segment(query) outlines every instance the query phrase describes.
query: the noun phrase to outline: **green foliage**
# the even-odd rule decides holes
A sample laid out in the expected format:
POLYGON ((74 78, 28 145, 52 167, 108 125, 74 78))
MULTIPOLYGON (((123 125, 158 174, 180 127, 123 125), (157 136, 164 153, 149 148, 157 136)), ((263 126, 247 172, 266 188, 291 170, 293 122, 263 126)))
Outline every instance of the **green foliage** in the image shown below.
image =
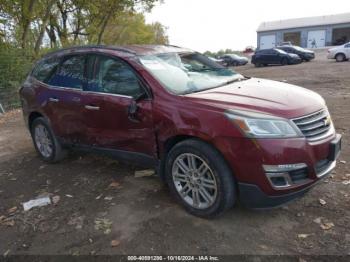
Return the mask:
POLYGON ((18 91, 26 76, 30 70, 32 66, 33 60, 33 56, 25 52, 21 49, 12 47, 12 46, 0 43, 0 103, 7 109, 13 108, 19 106, 19 102, 18 91))
POLYGON ((128 44, 167 44, 168 40, 165 27, 159 23, 147 24, 143 13, 150 11, 155 5, 162 2, 162 0, 43 0, 0 0, 0 102, 7 107, 18 106, 18 90, 33 62, 36 58, 50 50, 74 45, 97 44, 123 45, 128 44))

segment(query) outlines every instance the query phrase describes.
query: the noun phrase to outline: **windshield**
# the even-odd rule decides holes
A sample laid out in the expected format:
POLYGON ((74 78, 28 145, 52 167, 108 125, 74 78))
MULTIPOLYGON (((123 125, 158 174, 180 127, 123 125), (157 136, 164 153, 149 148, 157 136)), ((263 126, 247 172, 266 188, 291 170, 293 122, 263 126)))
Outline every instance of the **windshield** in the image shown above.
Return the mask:
POLYGON ((298 46, 293 46, 293 48, 299 51, 303 51, 301 52, 307 51, 305 49, 298 46))
POLYGON ((167 53, 163 54, 142 56, 139 57, 140 61, 151 74, 159 81, 163 84, 166 89, 172 93, 179 95, 188 94, 218 87, 243 78, 241 75, 218 64, 212 61, 207 57, 198 53, 187 53, 183 54, 179 53, 167 53))
POLYGON ((274 49, 280 53, 284 54, 288 54, 286 52, 280 49, 274 49))

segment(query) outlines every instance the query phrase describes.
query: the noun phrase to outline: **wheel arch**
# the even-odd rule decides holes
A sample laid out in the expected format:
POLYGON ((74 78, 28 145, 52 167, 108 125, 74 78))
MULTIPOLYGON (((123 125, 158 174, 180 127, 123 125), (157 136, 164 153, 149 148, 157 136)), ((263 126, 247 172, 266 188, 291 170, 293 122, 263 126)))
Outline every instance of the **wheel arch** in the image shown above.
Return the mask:
POLYGON ((346 54, 344 52, 340 51, 338 52, 334 55, 335 59, 338 55, 343 55, 346 60, 346 54))
POLYGON ((40 117, 45 117, 42 114, 36 111, 33 112, 32 111, 29 115, 28 120, 28 128, 31 129, 32 124, 34 120, 40 117))
MULTIPOLYGON (((235 173, 228 161, 216 143, 207 139, 198 136, 185 134, 183 135, 177 135, 170 137, 164 142, 162 150, 160 156, 159 175, 162 180, 165 181, 165 164, 167 156, 171 149, 179 143, 188 140, 192 139, 193 140, 197 140, 205 143, 209 145, 218 152, 231 170, 232 174, 235 179, 236 183, 237 182, 237 178, 235 177, 235 173)), ((238 192, 238 188, 237 186, 237 190, 238 192)))

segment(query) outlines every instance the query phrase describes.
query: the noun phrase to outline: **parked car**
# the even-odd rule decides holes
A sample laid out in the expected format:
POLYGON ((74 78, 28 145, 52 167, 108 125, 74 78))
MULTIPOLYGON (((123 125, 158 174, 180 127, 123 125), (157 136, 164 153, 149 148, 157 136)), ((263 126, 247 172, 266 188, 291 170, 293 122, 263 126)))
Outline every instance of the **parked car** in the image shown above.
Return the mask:
POLYGON ((280 46, 293 46, 293 45, 291 41, 287 41, 286 42, 282 42, 281 41, 280 46))
POLYGON ((328 59, 336 59, 337 62, 342 62, 348 60, 350 57, 350 42, 343 45, 332 48, 328 50, 328 59))
POLYGON ((288 53, 296 54, 297 55, 304 61, 308 62, 313 59, 315 58, 315 54, 313 51, 302 48, 298 46, 290 46, 284 45, 286 46, 282 46, 276 47, 279 49, 284 51, 288 53))
POLYGON ((224 65, 225 67, 226 64, 224 60, 211 57, 208 57, 209 59, 216 63, 221 64, 219 65, 224 65))
POLYGON ((280 49, 275 48, 271 49, 265 49, 257 51, 252 57, 252 64, 253 64, 258 67, 263 65, 264 66, 270 65, 273 64, 288 65, 293 64, 297 64, 302 62, 301 58, 297 55, 295 54, 287 53, 280 49))
POLYGON ((32 137, 35 149, 44 161, 56 162, 64 158, 70 149, 82 149, 102 153, 146 167, 156 168, 160 177, 165 180, 175 198, 192 214, 203 217, 212 217, 229 209, 239 200, 248 207, 263 208, 277 206, 303 195, 335 168, 341 145, 341 135, 336 133, 324 99, 315 92, 285 83, 246 77, 213 62, 205 56, 184 48, 168 46, 137 46, 120 47, 94 46, 68 48, 48 54, 37 63, 19 91, 25 121, 32 137))
POLYGON ((226 54, 222 56, 221 55, 220 59, 223 60, 226 66, 237 66, 246 65, 248 62, 249 61, 248 58, 241 56, 239 56, 235 54, 226 54))

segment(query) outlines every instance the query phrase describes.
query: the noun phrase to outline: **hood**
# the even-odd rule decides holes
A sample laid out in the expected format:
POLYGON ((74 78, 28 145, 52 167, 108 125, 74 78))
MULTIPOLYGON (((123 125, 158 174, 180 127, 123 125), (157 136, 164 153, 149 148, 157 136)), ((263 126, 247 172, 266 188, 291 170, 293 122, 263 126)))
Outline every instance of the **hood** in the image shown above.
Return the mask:
POLYGON ((342 46, 338 46, 328 49, 331 51, 335 51, 341 49, 343 49, 345 45, 340 45, 342 46))
POLYGON ((238 59, 245 60, 248 58, 244 56, 237 56, 238 59))
POLYGON ((298 54, 288 53, 289 56, 293 58, 297 58, 300 56, 296 55, 298 54))
POLYGON ((325 102, 323 98, 315 92, 290 84, 274 81, 255 78, 252 78, 247 80, 238 82, 225 86, 201 92, 186 95, 186 97, 192 100, 191 103, 197 103, 215 107, 224 110, 230 109, 237 110, 247 110, 270 114, 286 118, 294 118, 310 114, 325 108, 325 102))

